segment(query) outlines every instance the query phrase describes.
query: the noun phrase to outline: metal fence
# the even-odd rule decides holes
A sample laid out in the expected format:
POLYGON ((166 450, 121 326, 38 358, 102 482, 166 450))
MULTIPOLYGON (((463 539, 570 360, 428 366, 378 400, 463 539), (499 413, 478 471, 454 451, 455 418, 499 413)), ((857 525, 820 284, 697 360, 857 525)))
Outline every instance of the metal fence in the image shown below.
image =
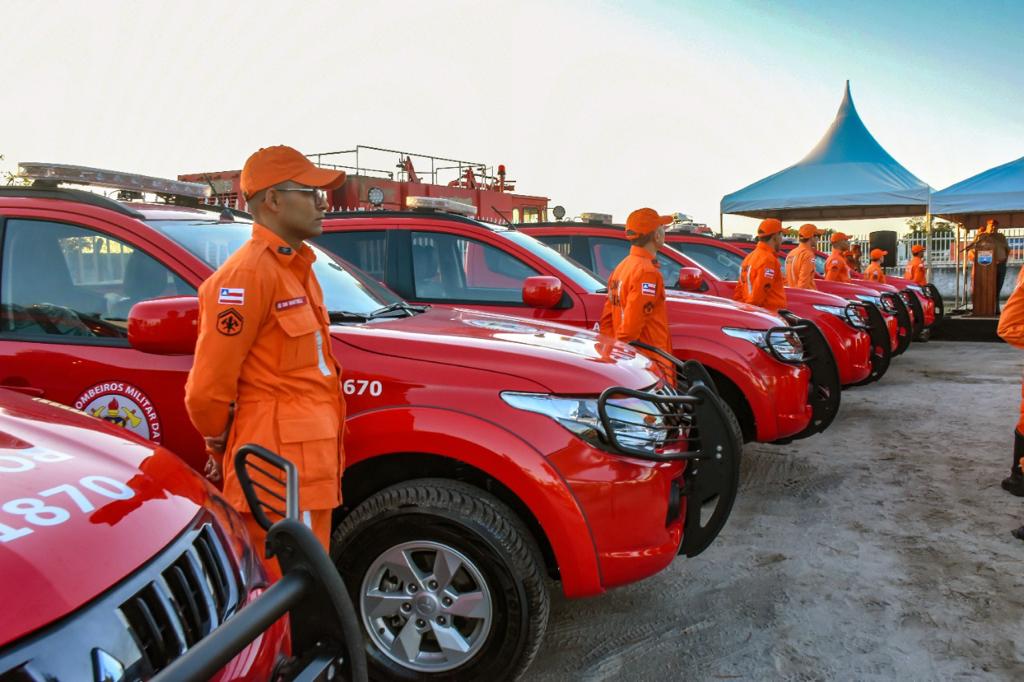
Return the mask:
MULTIPOLYGON (((953 266, 957 263, 956 250, 957 241, 955 231, 942 230, 932 233, 931 248, 925 258, 931 267, 953 266)), ((1010 249, 1008 264, 1013 265, 1024 264, 1024 228, 1009 228, 1000 230, 1007 238, 1010 249)), ((918 244, 928 247, 928 239, 923 232, 915 232, 904 236, 898 241, 897 252, 897 261, 900 268, 905 267, 911 256, 911 247, 918 244)), ((851 239, 851 245, 860 244, 863 256, 862 261, 867 265, 870 249, 869 241, 866 236, 851 239)), ((962 249, 973 240, 975 233, 962 232, 959 241, 960 255, 958 260, 962 261, 964 257, 962 249)))

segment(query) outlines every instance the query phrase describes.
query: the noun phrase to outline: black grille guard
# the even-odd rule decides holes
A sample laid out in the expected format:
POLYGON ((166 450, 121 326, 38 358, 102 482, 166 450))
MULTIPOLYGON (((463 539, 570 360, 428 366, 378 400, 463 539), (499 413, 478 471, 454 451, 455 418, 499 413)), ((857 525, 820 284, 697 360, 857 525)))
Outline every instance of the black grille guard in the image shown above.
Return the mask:
POLYGON ((868 377, 854 385, 863 385, 875 382, 882 378, 889 368, 892 356, 891 341, 886 321, 877 306, 869 302, 850 303, 850 305, 865 310, 869 322, 868 331, 871 343, 871 372, 868 377))
POLYGON ((891 292, 881 292, 880 299, 889 301, 894 310, 897 318, 899 330, 898 335, 898 343, 897 347, 893 353, 894 356, 902 355, 907 349, 911 343, 913 332, 912 324, 908 308, 902 298, 898 295, 891 292))
POLYGON ((780 310, 779 315, 792 325, 787 329, 797 333, 804 347, 804 362, 811 371, 811 378, 808 389, 808 402, 812 408, 812 419, 806 428, 794 435, 774 442, 778 444, 783 444, 824 432, 836 417, 840 406, 841 386, 837 364, 825 337, 813 322, 800 318, 788 311, 780 310))
POLYGON ((665 358, 676 368, 677 391, 669 391, 670 395, 660 395, 620 388, 610 388, 601 395, 598 402, 599 414, 610 441, 616 449, 635 457, 663 461, 667 459, 687 460, 682 491, 686 501, 686 512, 679 554, 693 557, 705 550, 715 539, 727 522, 738 491, 742 441, 739 426, 730 410, 718 396, 713 380, 702 364, 693 360, 683 362, 662 350, 641 342, 634 341, 633 345, 665 358), (668 457, 652 456, 651 452, 622 444, 614 431, 615 418, 608 414, 608 402, 618 396, 638 397, 672 409, 672 420, 689 449, 685 452, 668 457), (703 512, 712 502, 714 506, 709 515, 703 512))
POLYGON ((934 303, 935 307, 935 320, 934 325, 937 325, 944 317, 944 303, 941 294, 935 285, 929 282, 924 288, 926 295, 928 295, 934 303))
POLYGON ((913 339, 919 339, 922 333, 925 329, 924 318, 924 311, 920 301, 915 292, 908 290, 901 292, 901 297, 908 306, 912 314, 912 321, 913 339), (905 299, 903 294, 906 294, 905 299))

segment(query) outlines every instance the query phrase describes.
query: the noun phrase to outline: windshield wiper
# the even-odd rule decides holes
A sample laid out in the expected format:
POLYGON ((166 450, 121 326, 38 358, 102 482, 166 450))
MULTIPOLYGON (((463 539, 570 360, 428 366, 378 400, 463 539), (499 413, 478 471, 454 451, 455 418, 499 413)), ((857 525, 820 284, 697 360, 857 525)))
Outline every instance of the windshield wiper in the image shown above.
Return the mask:
POLYGON ((360 313, 348 311, 329 311, 328 315, 331 323, 340 323, 358 321, 365 322, 370 320, 372 315, 368 313, 360 313))
POLYGON ((402 311, 408 316, 412 316, 416 314, 424 312, 430 306, 418 306, 410 304, 404 301, 399 301, 369 313, 369 318, 374 318, 384 316, 394 312, 402 311))

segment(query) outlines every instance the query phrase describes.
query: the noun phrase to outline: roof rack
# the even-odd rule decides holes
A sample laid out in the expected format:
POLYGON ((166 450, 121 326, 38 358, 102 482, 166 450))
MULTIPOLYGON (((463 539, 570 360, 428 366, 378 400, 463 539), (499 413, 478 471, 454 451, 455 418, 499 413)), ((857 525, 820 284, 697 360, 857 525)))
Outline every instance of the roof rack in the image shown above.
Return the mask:
POLYGON ((520 222, 513 225, 517 228, 573 228, 580 227, 601 229, 623 230, 624 224, 586 222, 580 221, 571 221, 567 220, 565 221, 520 222))
POLYGON ((143 214, 120 202, 100 194, 83 190, 57 187, 43 186, 0 186, 0 197, 15 197, 53 199, 85 204, 115 211, 121 214, 136 218, 144 218, 143 214))
POLYGON ((515 229, 514 227, 503 224, 485 222, 475 218, 457 214, 431 210, 374 210, 370 211, 364 210, 343 210, 341 211, 332 211, 325 213, 325 219, 355 219, 371 217, 410 218, 421 217, 425 215, 431 218, 467 224, 492 230, 501 229, 515 229))

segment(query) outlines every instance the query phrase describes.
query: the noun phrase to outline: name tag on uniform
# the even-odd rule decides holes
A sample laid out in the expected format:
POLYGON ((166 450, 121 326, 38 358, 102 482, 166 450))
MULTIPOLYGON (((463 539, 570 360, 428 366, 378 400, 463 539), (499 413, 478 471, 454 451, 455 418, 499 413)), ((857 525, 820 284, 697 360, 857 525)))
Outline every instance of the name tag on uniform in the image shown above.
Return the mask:
POLYGON ((275 302, 275 309, 279 311, 303 305, 307 302, 307 297, 303 296, 275 302))
POLYGON ((648 296, 656 296, 657 290, 657 284, 655 283, 644 282, 642 285, 642 294, 648 296))

